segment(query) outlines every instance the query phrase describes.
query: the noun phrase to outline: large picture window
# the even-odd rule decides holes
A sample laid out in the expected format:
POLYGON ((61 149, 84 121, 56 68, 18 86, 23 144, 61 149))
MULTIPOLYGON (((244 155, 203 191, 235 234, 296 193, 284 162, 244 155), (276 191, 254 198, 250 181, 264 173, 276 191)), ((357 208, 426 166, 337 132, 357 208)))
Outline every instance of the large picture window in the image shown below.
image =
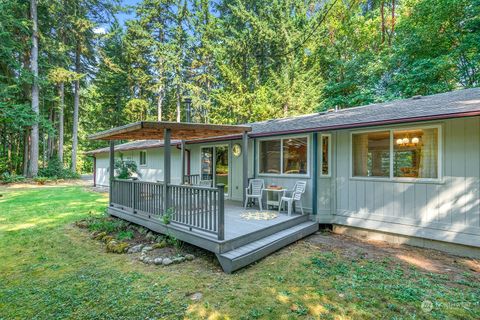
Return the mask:
POLYGON ((284 174, 288 175, 293 174, 300 174, 304 175, 308 173, 308 137, 293 137, 284 139, 264 140, 259 142, 259 174, 284 174))
POLYGON ((359 177, 411 178, 432 179, 439 179, 439 127, 432 127, 430 128, 424 128, 404 129, 358 133, 352 134, 352 177, 359 177))

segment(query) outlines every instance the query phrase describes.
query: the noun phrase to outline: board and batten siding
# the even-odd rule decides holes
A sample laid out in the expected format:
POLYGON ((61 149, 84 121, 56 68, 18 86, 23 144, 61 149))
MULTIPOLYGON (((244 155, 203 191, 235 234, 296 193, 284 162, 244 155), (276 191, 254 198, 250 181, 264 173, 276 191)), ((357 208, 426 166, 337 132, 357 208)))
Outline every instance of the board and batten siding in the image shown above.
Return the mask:
MULTIPOLYGON (((147 150, 147 162, 145 166, 140 166, 140 150, 123 151, 115 152, 115 159, 119 159, 121 154, 124 160, 133 160, 137 165, 139 180, 155 182, 163 180, 163 148, 152 148, 147 150)), ((109 186, 109 154, 107 153, 96 154, 96 185, 101 186, 109 186)), ((181 161, 180 156, 181 152, 176 147, 172 147, 172 156, 171 167, 172 165, 171 178, 173 184, 179 184, 180 182, 181 161)))
MULTIPOLYGON (((332 222, 336 224, 386 232, 480 247, 480 117, 452 119, 437 123, 442 125, 443 153, 442 165, 443 179, 438 182, 415 182, 383 181, 351 178, 350 137, 351 131, 346 130, 337 132, 334 146, 336 178, 332 189, 335 199, 332 222)), ((399 128, 408 128, 408 125, 403 125, 399 128)))

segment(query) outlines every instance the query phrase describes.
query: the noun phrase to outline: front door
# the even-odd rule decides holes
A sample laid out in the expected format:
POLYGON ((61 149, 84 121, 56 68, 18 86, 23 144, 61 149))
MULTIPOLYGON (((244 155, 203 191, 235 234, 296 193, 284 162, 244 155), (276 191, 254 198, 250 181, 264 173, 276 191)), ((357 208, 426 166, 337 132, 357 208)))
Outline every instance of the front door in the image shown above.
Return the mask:
POLYGON ((225 193, 227 197, 229 194, 229 149, 228 145, 216 145, 218 146, 201 147, 201 180, 212 180, 212 187, 220 183, 225 185, 225 193))

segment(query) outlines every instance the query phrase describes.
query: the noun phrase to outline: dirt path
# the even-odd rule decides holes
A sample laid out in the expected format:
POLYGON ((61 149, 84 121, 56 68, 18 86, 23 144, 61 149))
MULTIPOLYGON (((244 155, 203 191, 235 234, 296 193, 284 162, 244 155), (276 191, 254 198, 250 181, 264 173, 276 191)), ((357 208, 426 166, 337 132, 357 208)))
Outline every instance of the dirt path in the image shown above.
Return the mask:
POLYGON ((389 258, 408 265, 423 269, 424 271, 443 274, 448 274, 454 277, 465 272, 472 273, 480 282, 480 260, 456 256, 436 250, 420 248, 406 245, 395 245, 380 241, 366 241, 344 235, 335 234, 330 232, 319 232, 314 235, 306 239, 308 243, 355 259, 371 259, 380 260, 385 258, 389 258))

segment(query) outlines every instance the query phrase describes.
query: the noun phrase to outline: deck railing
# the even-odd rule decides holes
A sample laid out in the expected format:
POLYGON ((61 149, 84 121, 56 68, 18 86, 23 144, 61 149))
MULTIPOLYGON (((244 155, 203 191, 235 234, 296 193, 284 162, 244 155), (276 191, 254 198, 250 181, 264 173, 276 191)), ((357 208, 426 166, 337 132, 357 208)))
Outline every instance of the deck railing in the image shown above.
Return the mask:
POLYGON ((167 188, 167 192, 164 192, 165 185, 161 183, 119 179, 112 180, 112 195, 111 206, 116 207, 133 214, 140 214, 149 219, 155 219, 162 222, 162 217, 167 213, 171 223, 187 227, 191 231, 199 231, 216 235, 219 240, 224 240, 224 186, 220 185, 215 188, 197 186, 179 185, 168 184, 167 188), (165 194, 167 194, 169 200, 165 211, 165 194))
POLYGON ((190 185, 198 185, 200 180, 200 174, 193 174, 189 175, 185 175, 184 178, 184 183, 190 185))

